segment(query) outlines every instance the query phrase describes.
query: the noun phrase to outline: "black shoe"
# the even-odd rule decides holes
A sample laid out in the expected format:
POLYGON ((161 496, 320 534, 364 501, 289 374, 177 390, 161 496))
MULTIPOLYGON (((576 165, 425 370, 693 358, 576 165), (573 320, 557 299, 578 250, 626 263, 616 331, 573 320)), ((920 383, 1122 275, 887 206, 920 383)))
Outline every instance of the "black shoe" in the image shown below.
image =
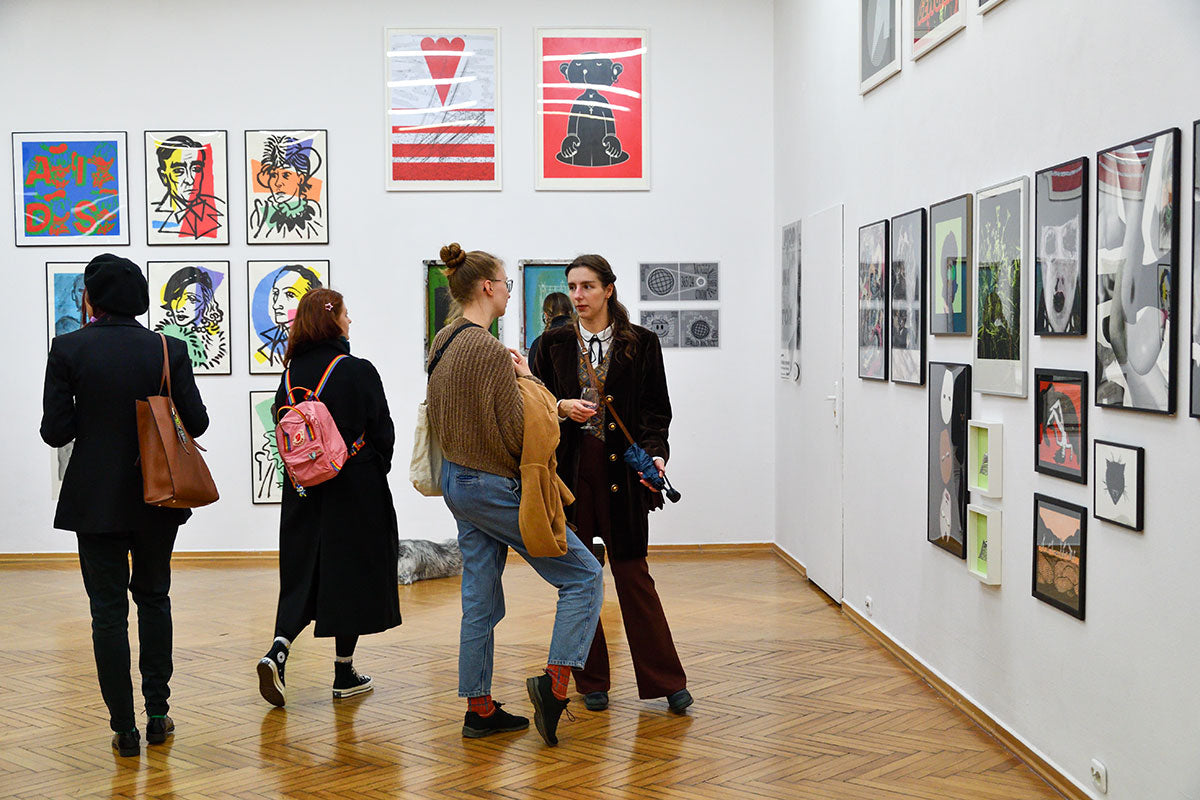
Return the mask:
POLYGON ((584 695, 584 703, 586 708, 591 711, 601 711, 606 710, 609 704, 608 692, 604 691, 597 691, 588 693, 584 695))
POLYGON ((603 540, 594 538, 591 545, 591 551, 601 566, 604 566, 605 562, 606 549, 603 540))
POLYGON ((257 669, 259 680, 260 693, 265 700, 275 706, 280 707, 285 706, 285 667, 289 652, 288 648, 278 641, 275 641, 266 655, 258 662, 257 669))
POLYGON ((131 731, 114 734, 111 741, 113 749, 117 751, 120 756, 125 757, 131 757, 140 755, 140 734, 136 728, 131 731))
MULTIPOLYGON (((552 681, 548 673, 544 673, 539 676, 528 678, 526 683, 529 696, 534 708, 534 719, 537 730, 548 745, 553 746, 557 745, 556 729, 561 716, 566 710, 569 700, 560 700, 552 694, 552 681)), ((573 715, 567 710, 567 719, 574 720, 573 715)))
POLYGON ((481 717, 478 713, 471 711, 466 712, 462 733, 464 738, 480 738, 496 733, 524 730, 528 728, 529 722, 527 718, 511 714, 502 710, 502 703, 494 702, 495 710, 489 717, 481 717))
POLYGON ((693 698, 688 690, 684 688, 672 694, 667 697, 668 705, 670 711, 677 714, 683 714, 687 708, 693 704, 693 698))
POLYGON ((175 729, 175 725, 171 717, 167 715, 149 717, 146 727, 146 740, 148 744, 160 744, 164 742, 167 736, 172 735, 175 729))
POLYGON ((335 699, 350 697, 359 694, 373 691, 373 679, 368 675, 359 674, 350 662, 335 662, 335 677, 332 693, 335 699))

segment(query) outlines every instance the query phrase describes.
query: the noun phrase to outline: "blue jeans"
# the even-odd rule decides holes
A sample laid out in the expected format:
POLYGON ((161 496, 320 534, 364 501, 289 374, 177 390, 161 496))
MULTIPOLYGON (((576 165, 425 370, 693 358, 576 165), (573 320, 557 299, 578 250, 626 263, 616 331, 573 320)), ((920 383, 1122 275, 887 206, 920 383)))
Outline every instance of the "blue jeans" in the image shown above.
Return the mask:
POLYGON ((459 697, 476 697, 490 694, 494 651, 494 628, 506 614, 501 580, 509 547, 513 548, 549 583, 558 589, 558 601, 547 663, 582 668, 589 649, 602 606, 603 592, 602 569, 593 555, 569 529, 566 533, 568 552, 561 557, 531 557, 523 544, 519 528, 520 481, 465 467, 446 460, 443 465, 442 484, 445 502, 456 519, 463 562, 459 671, 459 697))

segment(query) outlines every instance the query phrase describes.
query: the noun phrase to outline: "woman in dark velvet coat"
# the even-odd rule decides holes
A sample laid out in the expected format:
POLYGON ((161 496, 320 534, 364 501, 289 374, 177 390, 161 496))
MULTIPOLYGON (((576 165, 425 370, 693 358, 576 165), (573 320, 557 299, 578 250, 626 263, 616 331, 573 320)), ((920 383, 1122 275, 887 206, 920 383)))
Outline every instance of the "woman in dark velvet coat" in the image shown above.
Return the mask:
MULTIPOLYGON (((349 355, 349 318, 341 294, 325 287, 309 291, 301 300, 291 328, 285 362, 293 386, 315 390, 330 363, 339 355, 346 356, 334 367, 320 396, 350 450, 361 435, 365 444, 346 461, 337 477, 308 489, 302 498, 285 475, 280 522, 280 592, 276 623, 276 639, 258 666, 260 690, 265 700, 279 707, 285 704, 285 667, 291 643, 310 621, 315 620, 315 637, 335 636, 336 654, 333 696, 339 699, 372 690, 372 679, 355 671, 351 658, 359 635, 380 632, 401 624, 396 576, 398 543, 397 523, 387 477, 393 454, 395 434, 380 376, 370 361, 349 355)), ((275 410, 293 404, 287 400, 284 379, 276 393, 275 410)), ((304 392, 294 392, 293 401, 304 400, 304 392)))
MULTIPOLYGON (((562 431, 557 456, 559 474, 577 498, 566 510, 585 544, 598 535, 606 543, 641 699, 666 697, 671 711, 681 712, 693 702, 647 562, 648 512, 663 507, 662 495, 641 480, 622 459, 629 442, 601 402, 597 408, 579 398, 590 381, 585 359, 591 361, 603 396, 609 400, 637 443, 645 449, 663 473, 669 454, 668 435, 671 413, 661 346, 655 333, 630 323, 627 310, 616 298, 614 273, 606 260, 597 254, 578 257, 566 270, 569 294, 578 316, 578 323, 545 331, 531 368, 558 399, 562 431)), ((599 624, 584 668, 575 672, 576 685, 590 710, 603 710, 608 705, 609 665, 603 626, 599 624)))

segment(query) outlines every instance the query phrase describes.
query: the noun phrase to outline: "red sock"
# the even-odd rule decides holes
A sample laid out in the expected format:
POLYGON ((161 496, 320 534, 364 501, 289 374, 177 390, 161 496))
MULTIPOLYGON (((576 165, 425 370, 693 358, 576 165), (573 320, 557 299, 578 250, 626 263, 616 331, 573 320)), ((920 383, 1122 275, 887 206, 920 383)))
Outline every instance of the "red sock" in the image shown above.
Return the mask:
POLYGON ((550 677, 552 682, 552 693, 554 697, 560 700, 565 700, 567 696, 567 691, 570 677, 572 672, 571 667, 563 665, 548 664, 546 671, 550 677))
POLYGON ((489 717, 495 712, 496 707, 490 694, 481 696, 468 698, 468 711, 474 712, 484 718, 489 717))

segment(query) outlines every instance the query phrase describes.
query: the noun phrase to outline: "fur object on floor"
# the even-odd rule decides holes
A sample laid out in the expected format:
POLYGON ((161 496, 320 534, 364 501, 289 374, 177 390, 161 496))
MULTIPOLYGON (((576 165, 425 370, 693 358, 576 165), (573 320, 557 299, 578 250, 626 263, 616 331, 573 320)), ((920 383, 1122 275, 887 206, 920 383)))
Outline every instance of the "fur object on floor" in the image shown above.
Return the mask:
POLYGON ((425 540, 399 540, 398 582, 409 585, 415 581, 448 577, 462 574, 462 556, 456 539, 451 538, 441 542, 425 540))

